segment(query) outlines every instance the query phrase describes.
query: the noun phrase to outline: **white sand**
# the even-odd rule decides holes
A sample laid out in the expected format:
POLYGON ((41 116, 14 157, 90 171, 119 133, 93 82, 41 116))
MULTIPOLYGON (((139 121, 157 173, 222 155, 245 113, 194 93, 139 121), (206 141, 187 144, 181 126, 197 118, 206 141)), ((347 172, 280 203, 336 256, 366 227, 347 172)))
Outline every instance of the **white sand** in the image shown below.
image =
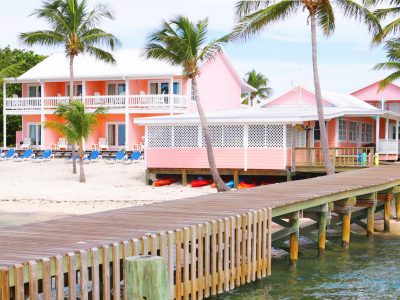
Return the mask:
POLYGON ((79 183, 79 174, 72 175, 72 164, 66 164, 62 159, 56 159, 52 161, 43 163, 21 162, 17 163, 12 161, 0 162, 0 210, 4 213, 39 213, 53 216, 63 214, 84 214, 120 208, 201 195, 217 191, 209 187, 195 188, 183 187, 179 184, 174 184, 170 186, 156 187, 145 185, 144 181, 145 175, 143 162, 136 164, 107 164, 103 161, 84 165, 87 181, 86 183, 79 183))

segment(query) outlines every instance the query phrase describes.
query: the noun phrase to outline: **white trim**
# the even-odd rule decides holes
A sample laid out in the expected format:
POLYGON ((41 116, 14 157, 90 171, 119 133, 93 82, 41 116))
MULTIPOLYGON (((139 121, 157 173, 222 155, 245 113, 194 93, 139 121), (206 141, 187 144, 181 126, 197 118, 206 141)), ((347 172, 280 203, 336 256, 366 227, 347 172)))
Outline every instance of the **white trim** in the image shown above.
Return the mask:
MULTIPOLYGON (((38 88, 40 87, 41 89, 41 96, 43 96, 44 90, 44 88, 42 86, 43 81, 42 83, 30 83, 26 85, 27 91, 26 90, 27 94, 27 97, 32 98, 39 98, 38 88), (36 87, 36 95, 33 97, 30 96, 30 90, 29 92, 30 87, 36 87)), ((23 91, 22 92, 23 94, 23 91)))
MULTIPOLYGON (((161 94, 161 83, 168 83, 168 87, 170 85, 170 81, 171 77, 166 77, 168 78, 164 78, 158 79, 148 80, 147 89, 148 92, 146 93, 150 94, 150 84, 153 83, 157 83, 158 85, 158 90, 157 94, 161 94)), ((176 95, 182 95, 183 80, 181 79, 176 79, 172 77, 173 79, 173 83, 179 83, 178 88, 178 94, 176 95)), ((172 89, 172 95, 173 93, 173 87, 172 89)))
MULTIPOLYGON (((110 95, 109 90, 109 85, 114 85, 115 89, 115 95, 119 95, 118 92, 118 87, 120 84, 124 84, 125 86, 125 95, 129 94, 127 90, 127 88, 126 81, 122 80, 119 80, 115 81, 105 81, 106 89, 106 95, 110 95)), ((128 79, 127 81, 129 81, 128 79)))
MULTIPOLYGON (((282 126, 283 128, 283 149, 284 153, 283 153, 284 161, 283 165, 285 169, 287 166, 287 144, 286 137, 287 131, 286 133, 287 129, 287 126, 282 126)), ((292 132, 292 135, 296 133, 294 132, 292 132)))
POLYGON ((5 100, 7 96, 6 93, 7 93, 6 82, 7 81, 3 81, 3 149, 5 149, 7 144, 7 127, 6 118, 7 118, 5 106, 6 106, 5 103, 6 102, 5 100))
MULTIPOLYGON (((339 142, 347 142, 348 140, 348 120, 341 118, 343 119, 339 119, 339 117, 336 122, 337 134, 337 139, 335 139, 339 142), (340 129, 339 122, 341 121, 346 123, 344 130, 346 137, 345 139, 340 139, 340 129)), ((335 143, 336 145, 336 140, 335 143)))
MULTIPOLYGON (((24 140, 27 136, 28 138, 30 133, 29 126, 32 125, 37 126, 36 131, 36 135, 38 135, 39 131, 41 135, 42 134, 41 129, 42 122, 26 122, 27 131, 27 135, 25 138, 23 135, 22 139, 24 140)), ((42 144, 32 144, 32 146, 42 146, 42 144)), ((42 141, 42 135, 40 137, 41 143, 42 141)), ((38 142, 37 140, 36 142, 38 142)))
MULTIPOLYGON (((379 132, 380 134, 380 118, 381 117, 377 116, 375 122, 375 143, 377 151, 378 151, 379 147, 379 143, 380 137, 379 132)), ((362 136, 362 132, 360 132, 361 134, 362 136)))
MULTIPOLYGON (((108 122, 105 122, 105 136, 106 140, 109 146, 114 147, 122 147, 122 145, 117 145, 112 145, 108 143, 109 142, 108 135, 108 126, 109 124, 120 125, 126 125, 124 121, 112 121, 108 122)), ((117 144, 118 144, 118 126, 116 126, 116 140, 117 144)), ((124 147, 126 146, 124 145, 123 145, 124 147)), ((125 130, 126 132, 126 127, 125 130)), ((126 145, 126 140, 125 143, 126 145)))

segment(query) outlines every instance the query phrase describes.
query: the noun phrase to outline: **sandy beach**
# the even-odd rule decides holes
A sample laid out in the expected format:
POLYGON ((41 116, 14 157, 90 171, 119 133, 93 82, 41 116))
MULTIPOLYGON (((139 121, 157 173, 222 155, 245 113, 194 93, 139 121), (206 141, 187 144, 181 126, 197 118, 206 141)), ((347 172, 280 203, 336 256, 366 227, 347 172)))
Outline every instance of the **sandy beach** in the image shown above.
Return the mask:
POLYGON ((41 163, 33 163, 29 161, 17 163, 12 161, 0 162, 0 171, 1 175, 0 186, 0 224, 6 219, 15 218, 17 214, 23 214, 22 219, 40 220, 58 218, 66 215, 91 213, 131 206, 142 205, 217 192, 209 186, 200 188, 182 187, 179 183, 157 188, 144 184, 144 163, 130 164, 107 164, 103 161, 85 165, 85 171, 87 178, 87 183, 79 183, 79 175, 72 175, 72 164, 68 164, 60 159, 55 159, 49 162, 41 163), (3 217, 9 213, 8 217, 3 217))

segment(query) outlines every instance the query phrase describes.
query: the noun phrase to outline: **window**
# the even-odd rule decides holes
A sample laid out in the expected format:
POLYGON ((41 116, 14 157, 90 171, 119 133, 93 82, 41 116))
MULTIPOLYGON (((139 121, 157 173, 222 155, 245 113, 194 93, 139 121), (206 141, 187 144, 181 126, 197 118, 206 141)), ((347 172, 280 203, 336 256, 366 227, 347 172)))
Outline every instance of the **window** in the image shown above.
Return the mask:
POLYGON ((359 133, 358 127, 359 129, 358 123, 353 121, 350 121, 349 124, 349 142, 357 142, 359 133))
MULTIPOLYGON (((169 82, 150 82, 149 89, 149 93, 152 94, 169 94, 169 82)), ((180 91, 181 87, 180 82, 174 82, 173 85, 173 94, 179 94, 182 92, 180 91)))
POLYGON ((37 146, 41 145, 41 127, 40 123, 31 123, 29 124, 28 125, 28 135, 31 140, 32 145, 37 146))
POLYGON ((348 121, 339 119, 338 122, 338 139, 341 141, 347 141, 347 122, 348 121))
POLYGON ((110 95, 125 95, 126 89, 126 85, 123 83, 116 84, 114 83, 111 83, 107 84, 107 94, 110 95))
POLYGON ((41 97, 41 86, 39 85, 33 85, 35 86, 30 86, 28 87, 28 91, 29 97, 41 97))
POLYGON ((112 146, 124 146, 125 144, 125 124, 112 123, 108 123, 107 126, 107 140, 109 145, 112 146))
POLYGON ((364 143, 371 143, 372 141, 372 133, 373 131, 372 124, 364 123, 362 123, 361 128, 361 141, 364 143))
MULTIPOLYGON (((81 84, 77 84, 79 85, 74 85, 74 96, 82 96, 83 89, 81 84)), ((70 96, 70 86, 68 83, 67 88, 67 96, 70 96)))
MULTIPOLYGON (((396 139, 396 126, 394 125, 392 129, 392 139, 396 139)), ((400 140, 400 127, 399 125, 399 130, 398 137, 400 140)))

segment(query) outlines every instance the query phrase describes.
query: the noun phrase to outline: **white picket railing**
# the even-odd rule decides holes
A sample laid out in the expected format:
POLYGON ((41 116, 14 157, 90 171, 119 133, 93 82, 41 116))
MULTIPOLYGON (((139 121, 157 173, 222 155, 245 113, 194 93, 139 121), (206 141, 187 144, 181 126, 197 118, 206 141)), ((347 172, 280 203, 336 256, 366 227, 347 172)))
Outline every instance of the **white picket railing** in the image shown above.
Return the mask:
POLYGON ((397 140, 389 139, 380 139, 379 141, 379 145, 377 151, 380 154, 398 154, 398 146, 399 148, 398 142, 397 140))
MULTIPOLYGON (((127 97, 124 95, 109 95, 78 97, 74 97, 74 99, 84 100, 86 107, 91 108, 103 107, 110 108, 122 108, 126 106, 126 97, 128 100, 127 106, 131 109, 141 109, 145 110, 160 109, 167 109, 165 110, 184 108, 187 106, 187 97, 184 95, 155 94, 157 95, 128 95, 127 97)), ((59 97, 43 97, 44 102, 42 107, 42 97, 10 98, 5 98, 5 109, 10 111, 21 110, 40 110, 43 106, 43 109, 55 109, 59 103, 65 104, 69 103, 70 100, 68 96, 63 96, 59 97)))

